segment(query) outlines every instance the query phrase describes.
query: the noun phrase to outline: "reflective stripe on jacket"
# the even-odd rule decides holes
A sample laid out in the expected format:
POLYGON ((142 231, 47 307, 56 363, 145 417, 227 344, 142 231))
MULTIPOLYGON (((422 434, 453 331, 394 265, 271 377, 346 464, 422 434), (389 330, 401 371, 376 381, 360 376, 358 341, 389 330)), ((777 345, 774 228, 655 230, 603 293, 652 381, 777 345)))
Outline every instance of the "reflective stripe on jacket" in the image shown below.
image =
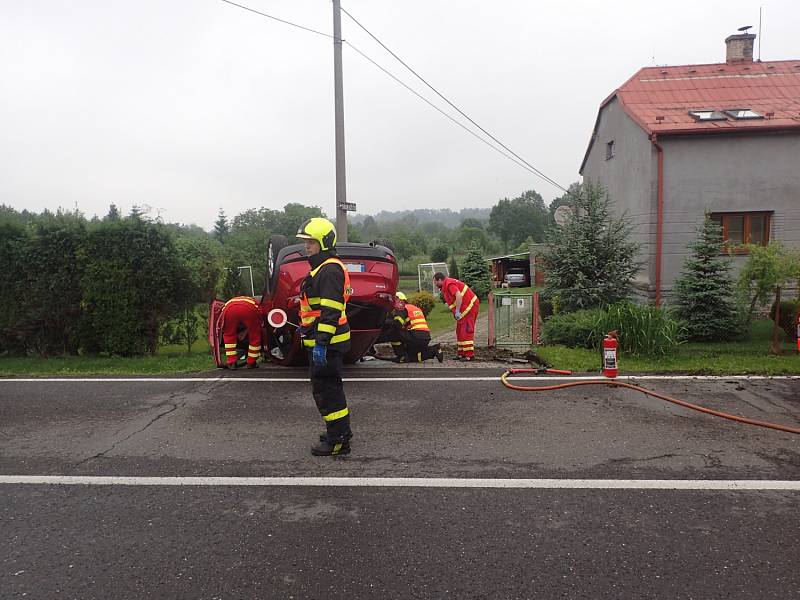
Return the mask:
POLYGON ((223 310, 233 303, 246 303, 251 305, 260 312, 260 306, 258 302, 251 297, 247 296, 238 296, 234 297, 227 301, 223 307, 223 310))
POLYGON ((419 307, 406 303, 405 306, 406 316, 401 313, 395 318, 402 324, 404 328, 413 331, 430 331, 423 312, 419 307))
POLYGON ((454 288, 462 294, 461 311, 462 317, 467 315, 469 311, 473 308, 475 304, 479 303, 478 299, 474 292, 464 283, 457 279, 446 277, 441 288, 444 300, 454 314, 456 309, 454 288))
POLYGON ((316 344, 325 345, 345 353, 350 347, 350 330, 346 314, 346 305, 352 292, 349 274, 344 264, 337 257, 329 257, 311 271, 302 284, 299 316, 305 336, 303 342, 304 347, 311 348, 316 344))

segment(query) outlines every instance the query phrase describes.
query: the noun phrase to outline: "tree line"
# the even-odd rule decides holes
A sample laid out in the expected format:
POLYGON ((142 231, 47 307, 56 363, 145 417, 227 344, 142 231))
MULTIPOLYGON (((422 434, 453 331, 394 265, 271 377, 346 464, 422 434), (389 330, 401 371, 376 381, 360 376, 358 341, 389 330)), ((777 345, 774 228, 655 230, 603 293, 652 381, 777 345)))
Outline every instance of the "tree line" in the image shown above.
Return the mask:
POLYGON ((0 289, 0 353, 45 355, 91 353, 128 356, 154 353, 162 343, 185 343, 189 349, 198 340, 209 302, 215 297, 228 298, 251 290, 243 284, 239 267, 252 264, 259 294, 265 268, 266 240, 270 233, 294 234, 301 220, 323 214, 319 208, 290 204, 282 211, 249 211, 237 216, 229 226, 218 219, 218 227, 211 234, 198 227, 164 223, 147 217, 138 206, 124 217, 113 204, 105 218, 86 219, 79 211, 35 214, 0 205, 0 266, 5 280, 0 289))
MULTIPOLYGON (((126 356, 153 353, 163 343, 185 343, 189 349, 199 339, 207 314, 204 309, 212 299, 250 293, 249 277, 242 278, 240 267, 251 266, 256 296, 262 291, 266 270, 266 247, 270 234, 280 234, 292 239, 299 225, 308 218, 326 215, 319 207, 290 203, 281 210, 265 208, 250 209, 229 218, 222 209, 211 232, 194 225, 169 224, 149 216, 143 208, 136 206, 125 216, 112 203, 106 216, 88 219, 78 211, 45 212, 37 214, 0 205, 0 264, 5 282, 0 287, 0 353, 53 354, 102 353, 126 356)), ((385 221, 368 216, 349 224, 349 239, 354 242, 385 241, 392 245, 400 262, 415 257, 436 263, 465 257, 471 247, 476 255, 514 250, 542 240, 553 215, 537 192, 530 190, 513 199, 503 198, 491 209, 467 209, 467 214, 488 215, 488 218, 464 217, 456 228, 435 220, 436 211, 429 211, 419 219, 413 212, 385 221)))

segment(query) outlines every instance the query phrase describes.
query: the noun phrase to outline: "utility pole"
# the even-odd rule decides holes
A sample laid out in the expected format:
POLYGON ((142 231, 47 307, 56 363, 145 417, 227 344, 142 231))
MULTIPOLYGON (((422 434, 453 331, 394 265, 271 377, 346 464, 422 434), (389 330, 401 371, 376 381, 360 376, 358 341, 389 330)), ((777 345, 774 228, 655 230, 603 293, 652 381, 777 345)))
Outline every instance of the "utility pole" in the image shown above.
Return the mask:
POLYGON ((338 242, 347 242, 347 209, 346 186, 344 124, 343 89, 342 58, 341 17, 340 0, 333 0, 333 33, 334 55, 335 117, 335 151, 336 173, 336 229, 338 242))

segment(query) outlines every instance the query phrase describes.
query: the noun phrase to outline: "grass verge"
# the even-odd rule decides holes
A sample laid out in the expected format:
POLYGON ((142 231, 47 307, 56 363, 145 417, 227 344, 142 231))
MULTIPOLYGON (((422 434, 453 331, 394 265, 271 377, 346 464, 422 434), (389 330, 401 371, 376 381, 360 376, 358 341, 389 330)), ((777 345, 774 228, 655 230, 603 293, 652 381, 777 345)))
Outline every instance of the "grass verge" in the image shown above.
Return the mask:
MULTIPOLYGON (((784 355, 774 356, 768 353, 772 321, 759 321, 754 324, 751 339, 743 342, 729 343, 690 343, 682 345, 674 354, 660 358, 620 356, 620 374, 651 373, 672 373, 729 375, 746 374, 775 375, 800 374, 800 358, 793 343, 784 342, 784 355)), ((8 357, 0 358, 0 377, 36 376, 139 375, 178 374, 214 370, 213 359, 204 343, 198 342, 193 352, 189 355, 183 346, 163 347, 156 356, 130 358, 112 357, 52 357, 48 358, 28 357, 20 358, 8 357)), ((599 372, 599 353, 594 351, 556 346, 538 346, 534 351, 557 368, 569 369, 578 372, 599 372)), ((427 319, 433 336, 455 327, 452 314, 444 304, 438 302, 427 319)))
MULTIPOLYGON (((680 346, 673 354, 662 357, 646 357, 620 356, 620 374, 630 374, 639 372, 731 375, 738 374, 783 375, 800 373, 800 359, 794 343, 784 342, 782 355, 777 356, 769 354, 769 343, 773 322, 766 320, 754 322, 751 339, 740 342, 714 343, 687 343, 680 346)), ((534 349, 538 354, 556 367, 578 371, 599 371, 599 352, 560 346, 541 346, 534 349)))
POLYGON ((70 356, 42 358, 38 357, 8 357, 0 358, 0 377, 31 376, 125 375, 147 375, 188 373, 214 369, 215 365, 206 343, 198 342, 191 354, 187 354, 185 346, 170 346, 162 348, 155 356, 135 357, 129 358, 106 356, 70 356))

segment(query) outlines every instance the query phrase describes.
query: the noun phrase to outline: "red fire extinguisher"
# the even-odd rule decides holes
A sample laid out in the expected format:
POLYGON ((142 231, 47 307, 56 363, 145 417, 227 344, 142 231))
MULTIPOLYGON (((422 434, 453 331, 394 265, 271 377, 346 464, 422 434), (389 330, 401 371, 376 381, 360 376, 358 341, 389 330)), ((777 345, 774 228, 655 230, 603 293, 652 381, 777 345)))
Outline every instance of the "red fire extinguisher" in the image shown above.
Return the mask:
POLYGON ((618 362, 617 358, 618 344, 616 331, 610 331, 605 337, 602 342, 602 369, 604 377, 615 378, 618 374, 618 362))

